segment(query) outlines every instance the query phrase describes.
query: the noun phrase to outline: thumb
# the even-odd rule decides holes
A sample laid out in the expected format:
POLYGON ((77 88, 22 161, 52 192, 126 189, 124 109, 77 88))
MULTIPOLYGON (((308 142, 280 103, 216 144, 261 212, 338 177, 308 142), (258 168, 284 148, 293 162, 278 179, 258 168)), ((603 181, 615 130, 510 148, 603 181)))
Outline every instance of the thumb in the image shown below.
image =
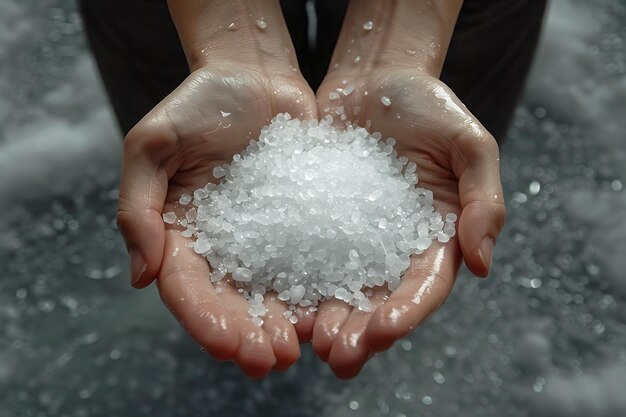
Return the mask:
POLYGON ((163 255, 165 235, 164 225, 161 214, 167 192, 168 176, 159 160, 159 156, 172 140, 172 135, 148 125, 142 121, 130 131, 125 140, 123 165, 120 186, 119 201, 116 218, 119 230, 123 236, 130 256, 131 268, 131 285, 137 288, 145 287, 153 281, 159 271, 163 255))
POLYGON ((505 209, 499 169, 499 153, 498 146, 494 138, 482 127, 475 129, 468 130, 456 137, 454 142, 458 150, 455 163, 455 170, 459 180, 458 188, 462 210, 459 222, 459 239, 464 259, 469 269, 477 276, 486 277, 489 272, 496 239, 504 223, 506 210, 505 209))

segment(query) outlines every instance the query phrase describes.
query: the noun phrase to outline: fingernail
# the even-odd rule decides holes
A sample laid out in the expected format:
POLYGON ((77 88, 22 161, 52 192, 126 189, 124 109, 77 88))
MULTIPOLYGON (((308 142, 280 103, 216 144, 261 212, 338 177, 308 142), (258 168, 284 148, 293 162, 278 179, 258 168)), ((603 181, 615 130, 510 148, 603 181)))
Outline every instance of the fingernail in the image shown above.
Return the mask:
POLYGON ((479 249, 478 254, 482 262, 486 272, 485 275, 486 277, 488 274, 490 269, 494 244, 493 240, 487 236, 482 241, 479 249))
POLYGON ((135 285, 141 278, 147 269, 147 265, 140 251, 135 248, 130 248, 129 252, 131 260, 131 285, 135 285))

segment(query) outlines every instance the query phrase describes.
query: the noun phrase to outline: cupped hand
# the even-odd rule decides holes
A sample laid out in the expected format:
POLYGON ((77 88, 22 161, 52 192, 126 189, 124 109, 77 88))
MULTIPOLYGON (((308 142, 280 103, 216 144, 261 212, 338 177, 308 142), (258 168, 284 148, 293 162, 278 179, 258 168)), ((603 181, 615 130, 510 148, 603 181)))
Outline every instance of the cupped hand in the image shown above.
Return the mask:
POLYGON ((505 212, 499 174, 499 151, 495 140, 446 85, 439 80, 411 68, 378 68, 375 75, 352 74, 337 70, 328 75, 317 93, 320 116, 342 105, 349 120, 382 133, 383 138, 394 137, 397 142, 396 148, 400 156, 405 156, 417 164, 418 186, 433 190, 436 210, 443 214, 454 213, 458 215, 457 233, 447 244, 436 242, 423 254, 412 257, 411 265, 402 278, 401 286, 393 293, 382 287, 376 288, 371 299, 374 308, 372 312, 364 312, 332 298, 319 306, 314 325, 312 341, 314 349, 321 358, 327 361, 338 377, 353 378, 373 354, 387 349, 397 340, 407 335, 443 304, 451 290, 462 258, 474 274, 483 277, 489 272, 495 240, 504 222, 505 212), (349 95, 339 94, 340 99, 330 100, 329 93, 348 87, 349 95))
POLYGON ((145 287, 156 278, 161 299, 195 340, 214 357, 223 360, 233 359, 251 377, 261 377, 273 369, 286 369, 300 356, 298 337, 306 341, 312 330, 313 317, 303 316, 295 326, 282 316, 287 306, 272 295, 264 297, 268 312, 261 329, 250 321, 247 301, 228 280, 211 285, 208 261, 186 245, 192 240, 181 237, 176 225, 163 224, 162 213, 174 212, 182 217, 184 210, 177 201, 183 192, 191 194, 209 182, 217 182, 212 173, 214 167, 231 161, 234 154, 243 150, 276 113, 285 112, 299 118, 317 118, 317 110, 313 93, 302 77, 288 68, 286 74, 246 68, 240 65, 222 65, 197 69, 173 92, 160 103, 131 130, 125 140, 123 170, 121 181, 117 221, 131 255, 132 285, 138 288, 145 287))

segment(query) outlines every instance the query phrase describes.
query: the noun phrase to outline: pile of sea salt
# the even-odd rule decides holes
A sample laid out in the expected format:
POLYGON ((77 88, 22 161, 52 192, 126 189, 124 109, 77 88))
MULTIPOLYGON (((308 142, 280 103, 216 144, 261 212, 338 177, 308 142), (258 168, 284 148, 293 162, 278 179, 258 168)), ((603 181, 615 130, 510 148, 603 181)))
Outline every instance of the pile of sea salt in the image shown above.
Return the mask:
MULTIPOLYGON (((344 129, 333 127, 331 115, 320 121, 291 119, 289 114, 279 114, 261 132, 258 141, 252 141, 245 151, 234 156, 231 164, 216 167, 212 174, 221 181, 218 185, 211 183, 189 195, 180 196, 180 204, 192 206, 178 223, 186 227, 183 236, 196 238, 192 248, 207 259, 212 268, 211 281, 216 282, 231 274, 234 282, 250 301, 249 313, 260 326, 267 311, 262 302, 267 291, 276 291, 279 299, 290 305, 284 316, 294 323, 298 322, 294 312, 308 307, 313 312, 320 301, 334 297, 365 311, 371 311, 371 289, 386 284, 393 292, 400 284, 401 277, 410 265, 410 257, 428 250, 434 240, 446 243, 455 233, 456 214, 441 215, 433 209, 433 192, 417 187, 416 164, 403 157, 398 158, 392 138, 382 141, 380 133, 371 134, 364 128, 349 125, 344 129)), ((172 212, 163 216, 168 223, 175 222, 172 212)))

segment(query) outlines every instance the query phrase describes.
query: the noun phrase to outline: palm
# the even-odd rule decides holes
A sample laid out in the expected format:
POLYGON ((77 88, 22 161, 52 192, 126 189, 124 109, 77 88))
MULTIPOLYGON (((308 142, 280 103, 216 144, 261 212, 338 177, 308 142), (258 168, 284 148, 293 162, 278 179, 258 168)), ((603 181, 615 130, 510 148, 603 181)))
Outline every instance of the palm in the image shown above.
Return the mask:
MULTIPOLYGON (((167 183, 167 192, 162 211, 184 216, 184 210, 177 201, 182 193, 190 193, 216 179, 212 175, 213 167, 232 160, 233 155, 243 150, 276 113, 289 112, 294 116, 307 118, 316 117, 316 106, 312 92, 300 76, 268 78, 258 73, 237 68, 223 68, 219 70, 199 70, 194 73, 140 122, 127 139, 127 154, 132 154, 132 146, 140 147, 160 164, 156 182, 167 183)), ((163 301, 193 337, 214 356, 220 359, 234 359, 250 376, 261 376, 273 369, 285 369, 299 357, 298 333, 303 338, 310 329, 313 321, 303 316, 296 328, 281 314, 287 307, 273 296, 265 297, 268 313, 261 329, 252 323, 248 313, 248 303, 230 282, 226 281, 210 285, 208 262, 186 245, 190 242, 177 231, 181 226, 165 225, 161 266, 158 272, 158 287, 163 301)))
MULTIPOLYGON (((461 200, 459 194, 459 180, 464 170, 463 145, 459 146, 458 141, 469 129, 474 136, 488 135, 446 86, 438 80, 409 70, 383 72, 384 76, 346 79, 347 83, 342 82, 344 77, 329 75, 318 91, 318 105, 321 110, 341 103, 352 120, 363 126, 371 121, 371 130, 381 132, 384 138, 393 136, 397 142, 396 148, 400 156, 406 156, 418 165, 419 186, 433 190, 436 209, 442 213, 461 213, 461 200), (346 96, 340 95, 341 102, 328 100, 330 92, 349 83, 357 85, 355 91, 346 96), (388 108, 380 102, 384 95, 392 100, 388 108)), ((371 313, 359 311, 338 300, 328 300, 319 307, 314 327, 313 346, 322 359, 328 360, 334 371, 341 377, 352 377, 360 370, 371 354, 389 348, 395 340, 406 335, 444 302, 452 287, 462 257, 459 235, 455 235, 447 244, 436 243, 422 255, 414 256, 410 267, 404 276, 400 288, 391 293, 385 288, 377 288, 371 298, 374 309, 371 313)), ((481 273, 482 265, 477 265, 475 260, 470 257, 466 260, 473 271, 481 273)))

